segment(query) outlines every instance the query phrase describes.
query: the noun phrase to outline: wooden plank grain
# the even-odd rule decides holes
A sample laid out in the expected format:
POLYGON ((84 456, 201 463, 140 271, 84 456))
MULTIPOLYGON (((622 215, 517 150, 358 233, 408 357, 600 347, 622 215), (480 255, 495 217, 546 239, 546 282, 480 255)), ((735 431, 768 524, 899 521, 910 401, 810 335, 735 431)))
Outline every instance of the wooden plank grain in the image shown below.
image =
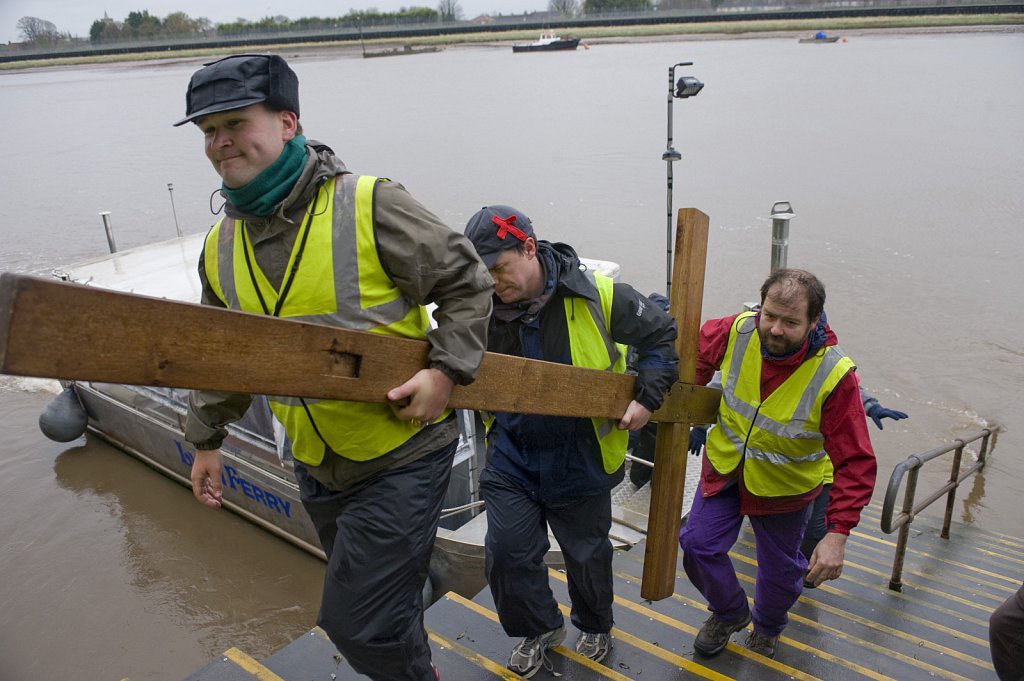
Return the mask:
MULTIPOLYGON (((386 392, 426 366, 429 347, 426 342, 137 295, 39 277, 6 273, 0 276, 0 372, 17 375, 116 383, 376 402, 386 402, 386 392)), ((620 418, 633 395, 634 378, 629 376, 487 352, 474 383, 454 389, 449 405, 458 408, 585 417, 620 418)), ((658 413, 660 418, 675 418, 695 410, 704 415, 717 400, 703 388, 695 392, 682 386, 658 413)))
MULTIPOLYGON (((655 465, 653 473, 641 594, 647 600, 659 600, 671 596, 674 591, 678 551, 678 537, 686 475, 689 425, 714 421, 705 414, 695 412, 678 421, 659 423, 655 451, 655 465)), ((694 208, 683 208, 678 213, 669 309, 678 322, 677 348, 680 358, 680 383, 692 385, 695 379, 708 238, 709 216, 694 208)))

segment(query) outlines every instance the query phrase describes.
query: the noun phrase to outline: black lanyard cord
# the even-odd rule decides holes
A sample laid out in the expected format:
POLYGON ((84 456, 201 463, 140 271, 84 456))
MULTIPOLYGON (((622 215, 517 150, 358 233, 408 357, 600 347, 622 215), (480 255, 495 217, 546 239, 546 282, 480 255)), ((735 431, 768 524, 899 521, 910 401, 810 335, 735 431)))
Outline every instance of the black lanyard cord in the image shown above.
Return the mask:
POLYGON ((320 187, 318 187, 313 203, 307 214, 307 218, 302 230, 298 248, 291 267, 277 300, 273 314, 269 310, 256 278, 254 268, 249 253, 249 246, 244 221, 241 226, 243 245, 247 268, 255 291, 265 315, 279 316, 285 300, 297 273, 308 238, 312 221, 315 214, 316 202, 319 196, 320 187))

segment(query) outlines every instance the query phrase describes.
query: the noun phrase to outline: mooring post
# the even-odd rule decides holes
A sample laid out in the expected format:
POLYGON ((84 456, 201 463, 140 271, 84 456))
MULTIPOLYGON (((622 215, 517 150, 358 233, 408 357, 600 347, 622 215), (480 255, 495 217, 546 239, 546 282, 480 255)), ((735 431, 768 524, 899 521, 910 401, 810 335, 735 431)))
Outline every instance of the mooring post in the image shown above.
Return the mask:
POLYGON ((116 253, 117 249, 114 239, 110 217, 111 213, 110 211, 104 211, 99 213, 102 218, 106 235, 109 250, 111 254, 116 253))

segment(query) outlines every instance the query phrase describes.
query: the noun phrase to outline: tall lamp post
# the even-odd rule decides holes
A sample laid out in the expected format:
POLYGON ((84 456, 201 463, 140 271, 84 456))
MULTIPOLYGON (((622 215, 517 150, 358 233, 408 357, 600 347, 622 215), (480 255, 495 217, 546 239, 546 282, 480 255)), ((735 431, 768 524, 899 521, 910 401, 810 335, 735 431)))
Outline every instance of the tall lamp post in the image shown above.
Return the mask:
POLYGON ((681 159, 681 154, 672 147, 673 132, 673 102, 675 98, 683 99, 695 96, 700 92, 704 85, 701 81, 692 76, 681 76, 677 81, 675 77, 675 68, 682 66, 691 66, 693 62, 680 62, 669 68, 668 94, 667 139, 666 150, 661 158, 667 163, 667 235, 666 296, 670 295, 671 285, 673 239, 672 198, 673 184, 673 163, 681 159))

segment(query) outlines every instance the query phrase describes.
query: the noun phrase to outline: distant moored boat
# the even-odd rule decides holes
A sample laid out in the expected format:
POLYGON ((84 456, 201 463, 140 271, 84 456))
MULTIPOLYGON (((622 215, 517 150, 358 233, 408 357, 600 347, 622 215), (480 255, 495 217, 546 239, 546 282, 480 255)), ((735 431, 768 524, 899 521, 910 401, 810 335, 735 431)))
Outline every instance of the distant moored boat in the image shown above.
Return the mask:
POLYGON ((580 42, 580 38, 560 38, 552 31, 547 31, 542 33, 539 39, 533 43, 513 45, 513 52, 555 51, 558 50, 575 50, 580 42))
POLYGON ((839 41, 840 37, 831 37, 826 34, 825 31, 820 31, 812 37, 808 38, 800 38, 799 43, 834 43, 839 41))

